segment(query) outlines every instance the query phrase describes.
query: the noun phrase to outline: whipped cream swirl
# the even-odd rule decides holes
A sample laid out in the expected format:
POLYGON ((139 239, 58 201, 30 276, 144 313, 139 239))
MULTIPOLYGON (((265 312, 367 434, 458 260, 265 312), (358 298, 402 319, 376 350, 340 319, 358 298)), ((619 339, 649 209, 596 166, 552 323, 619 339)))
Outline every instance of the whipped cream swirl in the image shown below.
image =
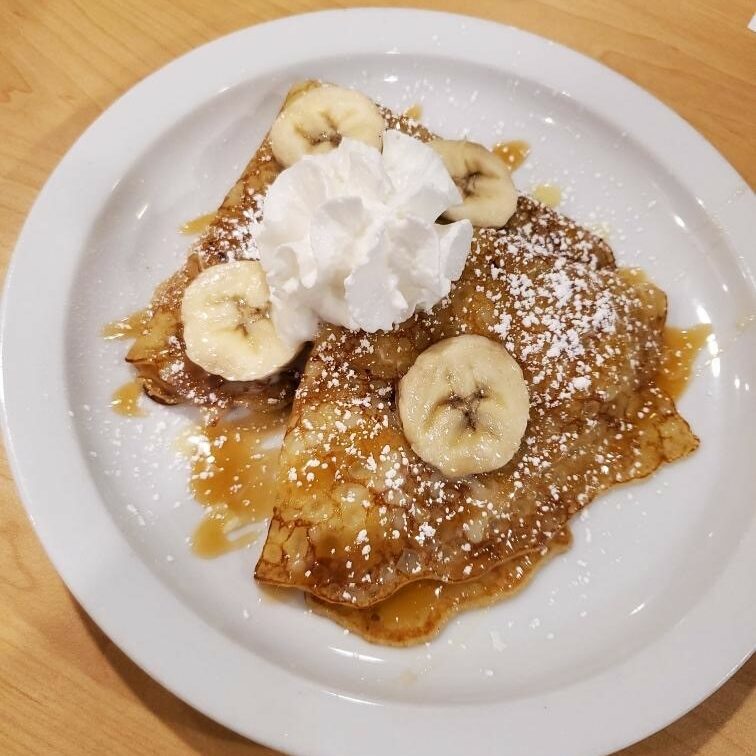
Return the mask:
POLYGON ((325 154, 305 156, 281 173, 271 185, 264 200, 262 221, 256 227, 256 241, 270 290, 272 316, 280 336, 294 343, 313 339, 321 321, 370 332, 388 329, 420 310, 428 310, 449 293, 451 283, 461 275, 470 247, 473 230, 468 220, 442 225, 434 222, 446 210, 463 200, 440 157, 426 144, 392 129, 383 134, 383 152, 346 137, 337 148, 325 154))

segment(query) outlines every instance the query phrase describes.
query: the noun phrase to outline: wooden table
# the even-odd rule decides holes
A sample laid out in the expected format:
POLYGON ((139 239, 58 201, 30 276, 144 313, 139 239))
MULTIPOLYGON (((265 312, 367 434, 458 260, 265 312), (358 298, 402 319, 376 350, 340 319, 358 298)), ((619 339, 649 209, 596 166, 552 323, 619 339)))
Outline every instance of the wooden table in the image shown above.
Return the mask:
MULTIPOLYGON (((56 163, 90 122, 126 89, 177 55, 235 29, 292 13, 352 5, 406 5, 463 12, 472 4, 457 0, 404 3, 377 2, 353 3, 324 0, 173 0, 0 0, 0 271, 5 271, 18 231, 37 193, 56 163)), ((184 753, 273 754, 208 720, 163 689, 122 654, 75 603, 46 558, 19 503, 5 458, 0 450, 0 721, 0 752, 7 754, 35 753, 184 753)), ((756 35, 746 27, 756 6, 745 0, 610 2, 606 0, 482 0, 475 5, 478 15, 518 26, 581 50, 634 80, 684 116, 720 150, 752 186, 756 183, 755 92, 756 35)), ((712 756, 756 753, 756 656, 717 693, 670 727, 622 753, 626 755, 712 756)))

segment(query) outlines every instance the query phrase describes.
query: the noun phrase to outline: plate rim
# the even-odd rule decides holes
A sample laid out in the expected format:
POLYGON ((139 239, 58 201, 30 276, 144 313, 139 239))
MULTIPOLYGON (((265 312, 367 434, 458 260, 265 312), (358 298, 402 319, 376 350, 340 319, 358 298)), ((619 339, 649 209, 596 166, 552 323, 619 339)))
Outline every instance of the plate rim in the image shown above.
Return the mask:
MULTIPOLYGON (((0 319, 0 414, 8 459, 20 497, 50 560, 74 596, 107 635, 139 666, 184 701, 233 730, 269 746, 299 753, 330 753, 366 744, 358 736, 384 720, 393 724, 382 745, 400 746, 403 733, 416 733, 424 716, 443 711, 447 723, 442 733, 454 747, 451 728, 464 725, 466 746, 485 748, 495 742, 483 729, 484 723, 510 705, 505 701, 476 706, 474 713, 462 707, 428 706, 362 701, 313 684, 254 655, 264 674, 275 676, 280 694, 295 694, 300 700, 297 730, 285 731, 290 721, 265 710, 265 700, 255 701, 261 712, 249 727, 249 710, 210 702, 192 689, 192 680, 216 671, 195 650, 217 633, 150 574, 148 568, 137 558, 139 579, 155 587, 150 596, 137 595, 124 577, 114 579, 112 595, 91 584, 90 569, 108 564, 108 548, 127 559, 130 553, 129 543, 104 511, 93 515, 102 538, 98 554, 76 560, 56 538, 55 524, 39 500, 46 488, 35 479, 35 468, 22 448, 29 448, 19 429, 17 406, 9 396, 23 396, 9 367, 20 353, 11 326, 19 316, 29 315, 28 308, 19 308, 14 281, 27 274, 23 267, 46 231, 45 214, 79 160, 92 157, 108 138, 109 129, 142 101, 155 104, 162 87, 242 42, 261 43, 272 36, 304 33, 311 36, 314 28, 332 33, 337 25, 348 26, 351 40, 339 42, 353 52, 393 52, 365 47, 357 51, 354 40, 366 41, 385 25, 410 26, 415 22, 431 26, 443 39, 456 30, 469 30, 464 39, 517 41, 526 46, 554 48, 553 54, 590 73, 603 86, 612 85, 632 103, 641 103, 654 114, 654 129, 680 139, 675 155, 655 153, 653 141, 644 143, 661 165, 688 184, 713 173, 720 178, 719 194, 697 194, 700 204, 718 216, 754 289, 756 256, 747 245, 756 202, 744 181, 728 163, 695 129, 646 91, 594 59, 542 37, 492 21, 442 12, 395 8, 362 8, 322 11, 287 17, 242 29, 187 52, 136 84, 101 114, 75 142, 46 181, 26 219, 7 270, 0 319), (342 713, 346 708, 349 726, 336 737, 315 743, 307 739, 308 726, 319 732, 315 710, 342 713), (155 626, 152 612, 163 609, 169 604, 175 636, 155 626), (692 148, 701 163, 679 164, 679 155, 692 148), (190 666, 180 671, 166 659, 172 655, 190 666), (411 717, 400 709, 413 709, 411 717)), ((690 685, 682 704, 657 711, 628 727, 627 719, 615 722, 611 710, 605 713, 617 730, 614 736, 580 744, 582 753, 616 750, 649 735, 687 712, 722 684, 751 655, 756 631, 756 607, 745 605, 738 633, 729 633, 732 648, 727 663, 707 667, 705 684, 690 685)), ((756 559, 746 555, 756 540, 753 526, 717 582, 746 588, 746 569, 738 573, 737 555, 747 564, 756 565, 756 559)), ((137 127, 130 141, 152 141, 156 135, 152 123, 137 127)), ((51 386, 45 404, 60 407, 66 392, 51 386)), ((75 432, 68 416, 55 425, 56 438, 75 432)), ((429 47, 427 40, 409 54, 447 54, 429 47)), ((543 722, 534 700, 524 721, 543 722)), ((81 448, 72 462, 76 473, 86 469, 81 448)), ((226 637, 219 646, 251 653, 226 637)), ((85 481, 87 501, 100 499, 95 490, 85 481)), ((63 364, 62 346, 49 352, 63 364)), ((256 70, 253 66, 240 72, 239 81, 256 70)), ((604 672, 586 680, 600 685, 604 672)), ((409 41, 403 41, 398 53, 411 49, 409 41)), ((226 661, 223 671, 231 675, 234 665, 226 661)), ((57 297, 67 315, 67 297, 57 297)), ((193 104, 210 93, 202 91, 193 104)), ((476 57, 467 49, 465 60, 476 57)), ((644 134, 639 124, 633 135, 644 134)), ((433 753, 443 753, 435 742, 433 753)), ((667 634, 680 631, 680 623, 667 634)), ((330 54, 339 54, 337 44, 330 54)))

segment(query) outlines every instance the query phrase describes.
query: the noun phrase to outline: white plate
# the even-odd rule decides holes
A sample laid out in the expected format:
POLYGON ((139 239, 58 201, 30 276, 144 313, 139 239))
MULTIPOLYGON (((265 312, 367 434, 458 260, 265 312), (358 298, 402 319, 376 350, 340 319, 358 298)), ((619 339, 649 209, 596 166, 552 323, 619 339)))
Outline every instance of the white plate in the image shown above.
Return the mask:
POLYGON ((6 439, 21 494, 44 545, 72 592, 110 637, 157 680, 209 716, 258 741, 302 754, 472 753, 589 754, 611 751, 661 728, 713 691, 752 652, 756 631, 753 580, 756 568, 753 482, 756 365, 754 262, 754 200, 746 185, 714 149, 684 122, 634 85, 587 58, 519 30, 462 17, 405 10, 351 10, 296 17, 244 30, 194 51, 141 82, 97 120, 65 157, 41 193, 20 237, 5 292, 2 347, 6 439), (375 647, 304 611, 298 596, 282 603, 264 599, 250 576, 259 546, 209 563, 192 557, 185 542, 201 512, 186 491, 186 471, 172 445, 188 414, 151 405, 146 419, 120 419, 107 408, 112 390, 129 377, 122 343, 101 340, 101 325, 144 305, 156 283, 180 264, 188 242, 176 232, 182 222, 215 208, 268 127, 290 82, 316 76, 359 88, 398 110, 420 101, 429 127, 451 137, 466 132, 484 142, 523 137, 533 144, 533 155, 515 177, 522 190, 549 179, 568 189, 564 210, 583 222, 608 223, 611 241, 622 263, 642 266, 670 293, 672 323, 714 322, 709 352, 680 405, 703 441, 694 457, 600 499, 574 525, 576 543, 570 552, 549 565, 519 597, 489 610, 465 614, 429 646, 402 650, 375 647))

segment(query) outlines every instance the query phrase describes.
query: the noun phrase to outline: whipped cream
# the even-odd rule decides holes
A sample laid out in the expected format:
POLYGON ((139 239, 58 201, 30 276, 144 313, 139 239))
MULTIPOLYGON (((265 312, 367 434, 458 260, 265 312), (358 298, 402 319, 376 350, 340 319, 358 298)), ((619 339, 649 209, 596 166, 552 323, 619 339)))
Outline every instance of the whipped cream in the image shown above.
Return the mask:
POLYGON ((337 148, 327 153, 303 157, 279 175, 268 190, 255 235, 261 261, 270 287, 272 317, 281 338, 299 342, 313 339, 321 321, 370 332, 388 329, 420 310, 428 310, 449 293, 451 282, 460 277, 470 248, 473 230, 468 220, 442 225, 434 222, 447 209, 463 200, 440 157, 426 144, 392 129, 383 134, 383 151, 345 137, 337 148))

